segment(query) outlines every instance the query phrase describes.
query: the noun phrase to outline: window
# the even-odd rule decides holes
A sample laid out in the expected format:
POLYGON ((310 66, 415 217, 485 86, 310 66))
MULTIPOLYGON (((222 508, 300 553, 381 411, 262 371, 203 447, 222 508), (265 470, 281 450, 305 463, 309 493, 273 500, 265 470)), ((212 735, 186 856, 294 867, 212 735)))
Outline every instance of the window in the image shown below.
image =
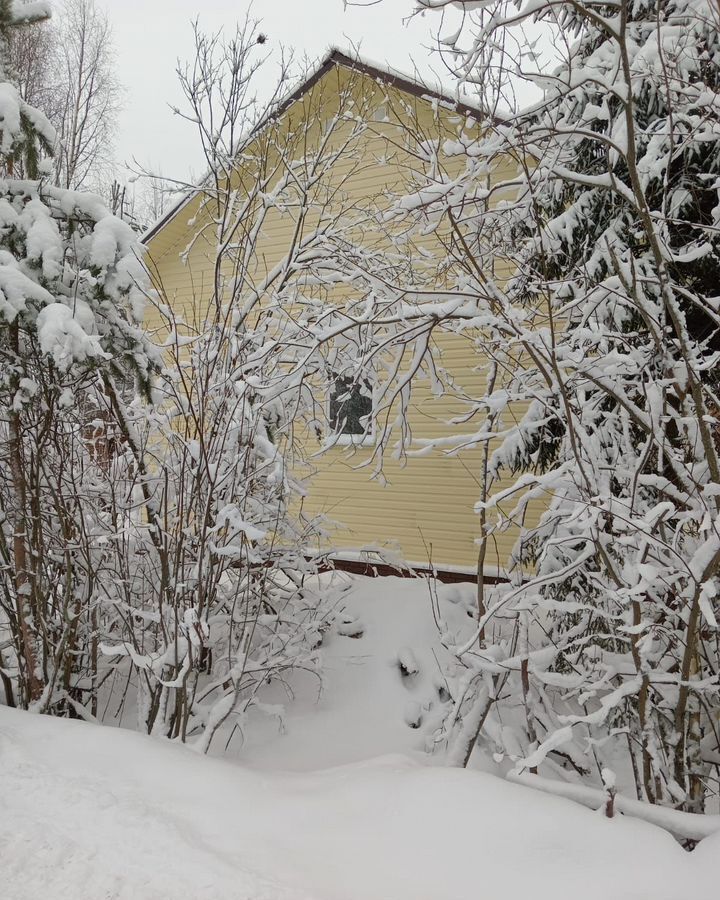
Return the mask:
POLYGON ((335 380, 329 396, 329 425, 339 443, 354 443, 373 439, 374 425, 367 420, 373 409, 372 385, 368 379, 356 380, 350 376, 338 375, 335 380))

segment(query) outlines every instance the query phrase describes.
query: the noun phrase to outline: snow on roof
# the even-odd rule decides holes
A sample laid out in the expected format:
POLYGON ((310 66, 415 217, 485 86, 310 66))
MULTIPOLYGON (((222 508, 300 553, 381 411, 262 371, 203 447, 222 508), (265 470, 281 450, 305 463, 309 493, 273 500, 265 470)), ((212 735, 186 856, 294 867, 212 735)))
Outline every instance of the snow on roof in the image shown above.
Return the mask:
MULTIPOLYGON (((308 91, 329 71, 336 65, 352 69, 430 103, 437 102, 464 115, 481 119, 485 115, 480 108, 426 83, 419 75, 409 76, 389 66, 372 61, 356 53, 352 55, 332 46, 299 85, 293 89, 266 118, 260 121, 249 136, 258 132, 271 120, 282 114, 308 91)), ((146 244, 193 199, 199 189, 193 188, 188 191, 142 235, 141 242, 146 244)))
POLYGON ((468 115, 480 118, 487 114, 468 95, 454 94, 442 86, 439 79, 433 85, 417 72, 411 75, 387 64, 383 64, 355 53, 349 54, 338 48, 334 47, 329 49, 324 60, 324 64, 335 62, 365 73, 408 93, 428 101, 438 101, 446 107, 468 115))

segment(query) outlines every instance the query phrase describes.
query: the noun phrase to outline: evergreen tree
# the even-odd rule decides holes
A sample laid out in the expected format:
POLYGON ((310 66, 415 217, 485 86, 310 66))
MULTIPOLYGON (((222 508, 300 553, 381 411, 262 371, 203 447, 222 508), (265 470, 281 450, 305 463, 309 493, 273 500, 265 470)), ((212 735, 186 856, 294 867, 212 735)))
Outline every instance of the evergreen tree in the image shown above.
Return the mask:
POLYGON ((3 557, 0 628, 11 633, 14 661, 3 660, 6 701, 45 709, 81 710, 84 697, 95 697, 90 647, 98 603, 97 571, 99 550, 89 524, 102 506, 97 480, 110 463, 113 425, 122 413, 122 393, 133 379, 137 388, 147 393, 157 360, 141 328, 144 274, 132 228, 111 215, 98 196, 60 189, 43 179, 43 156, 53 144, 53 131, 44 115, 21 100, 7 65, 7 41, 10 31, 50 14, 46 2, 21 3, 1 0, 0 11, 0 147, 0 162, 5 174, 0 183, 0 405, 5 449, 0 460, 0 553, 3 557), (21 158, 32 179, 13 179, 14 163, 21 158), (7 673, 16 669, 17 691, 7 673), (80 686, 80 671, 90 678, 80 686))
POLYGON ((539 213, 513 233, 528 250, 511 290, 512 300, 531 306, 541 297, 563 333, 557 344, 558 376, 545 383, 541 422, 528 416, 522 464, 536 460, 553 482, 551 506, 529 543, 544 585, 537 596, 541 607, 551 604, 549 640, 562 649, 555 664, 560 672, 585 672, 585 689, 606 679, 614 697, 602 716, 605 733, 626 732, 635 758, 643 795, 651 801, 702 808, 709 772, 701 751, 703 738, 714 739, 711 691, 701 686, 717 672, 712 651, 719 562, 717 491, 720 473, 712 412, 716 411, 718 337, 715 293, 720 273, 720 233, 717 229, 720 119, 718 104, 720 41, 707 4, 685 1, 622 3, 612 24, 596 17, 601 6, 563 7, 560 26, 579 37, 566 68, 558 72, 539 111, 520 124, 539 162, 528 183, 528 198, 539 213), (617 665, 626 653, 633 664, 617 665))
MULTIPOLYGON (((482 512, 498 511, 494 529, 513 524, 522 530, 515 554, 516 588, 482 613, 478 636, 484 636, 499 611, 516 610, 515 636, 487 655, 509 654, 508 671, 525 708, 524 754, 512 751, 521 770, 559 759, 586 775, 628 752, 639 798, 699 811, 718 788, 712 761, 720 748, 717 725, 717 624, 720 559, 720 461, 718 455, 718 285, 720 273, 720 45, 717 7, 705 0, 620 0, 616 3, 458 3, 477 16, 468 51, 461 46, 468 28, 454 38, 455 61, 470 81, 475 60, 488 61, 514 28, 539 22, 569 40, 567 57, 556 71, 534 67, 529 52, 511 62, 516 74, 530 77, 544 89, 543 101, 506 123, 497 123, 480 138, 445 149, 468 158, 461 209, 445 196, 437 205, 441 215, 449 211, 461 251, 462 289, 467 292, 469 271, 485 326, 478 348, 506 375, 480 403, 493 412, 493 432, 505 435, 490 463, 496 478, 509 470, 521 473, 511 488, 497 490, 482 512), (517 175, 494 189, 503 192, 504 203, 467 204, 480 170, 517 159, 517 175), (528 409, 516 426, 508 412, 515 399, 528 409), (499 260, 514 273, 509 280, 491 279, 499 260)), ((475 657, 471 642, 461 649, 466 665, 488 673, 488 659, 475 657)), ((424 7, 446 7, 444 0, 419 0, 424 7)))
POLYGON ((55 131, 45 115, 25 102, 12 80, 13 73, 9 61, 9 43, 13 29, 30 25, 48 18, 50 14, 50 5, 46 2, 21 3, 14 0, 0 0, 0 151, 3 167, 11 175, 16 159, 21 159, 30 178, 37 178, 41 152, 50 153, 55 139, 55 131))

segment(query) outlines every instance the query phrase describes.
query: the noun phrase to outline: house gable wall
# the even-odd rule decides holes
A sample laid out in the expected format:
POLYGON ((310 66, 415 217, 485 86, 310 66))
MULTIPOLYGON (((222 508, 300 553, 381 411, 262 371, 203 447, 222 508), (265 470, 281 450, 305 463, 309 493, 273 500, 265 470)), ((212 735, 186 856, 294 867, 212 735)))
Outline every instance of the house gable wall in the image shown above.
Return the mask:
MULTIPOLYGON (((312 433, 304 438, 308 495, 304 502, 304 514, 323 513, 336 524, 331 539, 332 546, 351 553, 370 548, 382 548, 396 552, 407 561, 470 570, 476 565, 479 522, 473 506, 480 494, 481 452, 475 449, 454 456, 438 451, 400 461, 386 456, 381 478, 372 478, 374 464, 364 465, 374 448, 337 446, 326 450, 312 433)), ((460 124, 466 122, 468 111, 456 112, 441 103, 372 77, 370 72, 335 63, 283 110, 284 127, 292 134, 294 123, 311 118, 316 124, 316 139, 334 113, 338 96, 352 83, 358 111, 370 124, 362 138, 333 167, 334 201, 359 209, 386 206, 394 192, 405 191, 418 162, 412 156, 419 139, 452 137, 460 124), (416 132, 409 141, 406 129, 416 132)), ((186 320, 189 328, 200 325, 206 314, 213 283, 214 249, 209 235, 203 235, 198 196, 183 204, 148 240, 148 266, 167 303, 186 320)), ((417 380, 408 420, 415 437, 442 438, 453 426, 448 423, 465 412, 466 406, 449 396, 435 397, 427 381, 417 380)), ((443 364, 471 397, 483 393, 482 379, 474 370, 476 359, 472 340, 466 336, 444 334, 435 345, 443 364)), ((274 265, 293 236, 293 216, 271 212, 264 223, 255 262, 259 281, 274 265)), ((511 531, 492 539, 485 558, 488 570, 501 569, 516 537, 511 531)), ((368 231, 362 237, 367 246, 390 246, 386 234, 368 231)), ((342 303, 353 287, 345 285, 334 291, 334 302, 342 303)), ((423 251, 441 257, 433 235, 428 237, 423 251)), ((160 319, 149 313, 148 324, 163 339, 160 319)))

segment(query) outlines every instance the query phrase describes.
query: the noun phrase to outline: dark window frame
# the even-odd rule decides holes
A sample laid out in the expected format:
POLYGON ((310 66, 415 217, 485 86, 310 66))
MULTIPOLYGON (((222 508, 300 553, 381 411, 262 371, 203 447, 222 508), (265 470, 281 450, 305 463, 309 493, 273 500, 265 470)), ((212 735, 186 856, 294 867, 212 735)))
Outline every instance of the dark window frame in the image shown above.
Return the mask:
POLYGON ((337 374, 328 396, 327 415, 332 443, 346 445, 375 443, 375 423, 372 419, 368 430, 367 423, 362 421, 372 414, 374 406, 374 386, 371 379, 366 376, 360 378, 350 375, 337 374), (343 408, 350 405, 350 414, 343 419, 341 415, 343 408), (361 390, 361 381, 365 386, 365 390, 361 390), (339 424, 343 430, 338 430, 339 424))

